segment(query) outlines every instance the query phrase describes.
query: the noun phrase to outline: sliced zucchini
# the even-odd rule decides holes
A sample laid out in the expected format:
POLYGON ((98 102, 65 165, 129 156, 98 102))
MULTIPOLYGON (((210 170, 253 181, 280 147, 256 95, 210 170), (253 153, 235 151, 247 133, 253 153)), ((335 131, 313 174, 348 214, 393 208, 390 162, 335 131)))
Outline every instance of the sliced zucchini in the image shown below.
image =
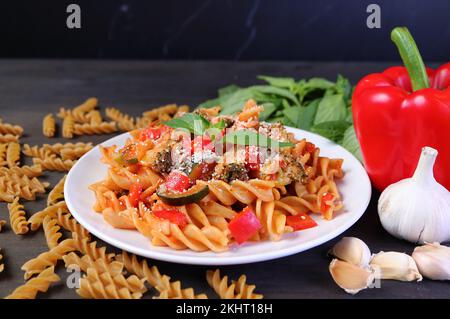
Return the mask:
POLYGON ((174 193, 167 191, 163 185, 158 188, 157 194, 163 202, 169 205, 174 206, 180 206, 188 204, 197 202, 203 198, 209 193, 209 189, 207 185, 201 185, 197 184, 182 193, 174 193))

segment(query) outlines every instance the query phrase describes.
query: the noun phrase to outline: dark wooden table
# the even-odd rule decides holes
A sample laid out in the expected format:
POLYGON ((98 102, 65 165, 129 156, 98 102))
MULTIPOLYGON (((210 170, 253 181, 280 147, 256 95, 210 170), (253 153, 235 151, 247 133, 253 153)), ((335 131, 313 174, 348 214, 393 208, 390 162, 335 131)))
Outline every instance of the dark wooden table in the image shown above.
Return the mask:
MULTIPOLYGON (((70 61, 55 61, 3 60, 0 64, 0 115, 5 121, 22 125, 27 133, 21 142, 31 144, 62 141, 59 137, 51 140, 42 136, 41 129, 42 116, 50 112, 56 113, 60 106, 74 106, 91 96, 97 96, 102 107, 113 105, 130 114, 137 115, 149 108, 173 102, 193 106, 216 95, 216 89, 231 83, 246 85, 254 83, 257 75, 292 76, 297 78, 319 76, 334 80, 339 73, 349 77, 354 84, 364 74, 384 69, 388 64, 360 63, 271 63, 249 62, 242 63, 210 62, 70 61)), ((380 289, 368 289, 353 297, 347 294, 332 281, 328 271, 329 259, 326 254, 337 238, 311 250, 288 257, 261 263, 221 267, 223 273, 235 278, 242 274, 247 274, 249 282, 256 284, 258 292, 263 293, 266 298, 450 298, 450 287, 448 283, 425 280, 419 283, 407 283, 392 281, 382 281, 380 289)), ((5 257, 5 271, 0 274, 0 297, 5 296, 17 286, 23 284, 23 273, 20 268, 24 262, 47 250, 42 230, 22 236, 16 236, 8 226, 0 235, 0 246, 5 257)), ((373 252, 394 250, 409 253, 413 251, 414 245, 393 238, 382 229, 378 219, 376 204, 379 194, 374 192, 370 206, 363 217, 343 235, 360 237, 368 244, 373 252)), ((184 265, 155 261, 149 262, 158 266, 162 272, 182 281, 185 287, 192 286, 199 292, 205 292, 211 297, 215 296, 205 281, 205 271, 209 267, 184 265)), ((63 279, 45 294, 41 294, 40 298, 77 298, 75 291, 66 287, 65 280, 68 274, 60 264, 57 272, 63 279)), ((34 202, 24 202, 28 215, 45 207, 46 197, 34 202)), ((111 137, 106 135, 90 137, 83 137, 76 140, 100 142, 111 137)), ((47 173, 44 179, 54 185, 62 175, 58 173, 47 173)), ((6 204, 0 203, 0 218, 9 220, 6 204)))

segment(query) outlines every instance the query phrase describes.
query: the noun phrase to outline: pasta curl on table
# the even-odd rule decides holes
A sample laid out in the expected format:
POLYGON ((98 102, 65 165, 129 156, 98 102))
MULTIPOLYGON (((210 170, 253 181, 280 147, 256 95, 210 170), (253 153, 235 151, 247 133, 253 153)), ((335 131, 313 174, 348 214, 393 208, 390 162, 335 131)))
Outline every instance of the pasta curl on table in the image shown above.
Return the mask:
POLYGON ((62 143, 48 144, 44 144, 41 148, 45 150, 45 151, 49 151, 55 154, 61 155, 61 151, 64 149, 78 149, 80 148, 85 149, 89 148, 90 150, 93 146, 93 144, 91 143, 78 142, 76 143, 62 143))
POLYGON ((175 114, 178 110, 178 108, 177 104, 168 104, 145 112, 143 113, 143 117, 147 118, 152 119, 152 120, 157 119, 163 115, 163 114, 171 116, 175 114))
POLYGON ((13 143, 9 143, 8 146, 6 156, 6 160, 10 169, 17 166, 19 161, 20 161, 20 155, 21 153, 20 144, 15 142, 11 142, 13 143))
POLYGON ((49 267, 43 271, 36 277, 29 280, 23 285, 17 288, 9 295, 4 299, 35 299, 38 292, 47 292, 51 284, 56 282, 60 280, 59 276, 54 273, 54 267, 49 267))
POLYGON ((66 230, 72 233, 76 233, 79 239, 80 238, 86 238, 90 241, 91 237, 88 231, 72 217, 71 213, 68 212, 61 209, 58 209, 56 219, 57 223, 66 230))
POLYGON ((42 131, 44 136, 49 137, 54 137, 54 136, 56 132, 56 122, 54 117, 53 114, 49 113, 44 118, 42 124, 42 131))
POLYGON ((4 167, 0 167, 0 176, 9 176, 13 174, 19 176, 19 177, 26 176, 30 178, 32 178, 40 176, 43 174, 42 168, 40 165, 36 165, 30 166, 25 165, 20 167, 16 166, 9 168, 4 167))
POLYGON ((214 270, 216 271, 208 270, 206 274, 208 283, 215 291, 221 299, 262 299, 263 295, 254 293, 255 285, 248 285, 246 282, 246 276, 242 275, 237 281, 233 281, 231 285, 229 285, 228 280, 228 276, 221 277, 219 269, 214 270))
POLYGON ((42 147, 36 146, 38 145, 33 146, 27 145, 29 144, 25 144, 23 145, 23 149, 22 151, 24 155, 31 157, 43 159, 48 158, 52 153, 52 152, 42 147))
POLYGON ((165 275, 161 275, 157 267, 155 266, 149 267, 146 259, 139 260, 136 255, 127 253, 125 250, 121 254, 116 256, 116 260, 122 262, 128 272, 133 273, 141 279, 145 279, 149 284, 160 292, 159 298, 164 299, 205 299, 208 297, 204 294, 195 294, 194 290, 191 288, 182 289, 180 280, 173 282, 169 276, 165 275))
POLYGON ((20 137, 19 135, 7 134, 0 134, 0 143, 18 142, 20 137))
POLYGON ((0 122, 0 134, 10 134, 18 136, 20 136, 22 135, 24 130, 21 126, 17 125, 13 125, 8 123, 0 122))
POLYGON ((75 124, 74 131, 75 135, 87 135, 108 134, 113 133, 117 131, 117 127, 116 122, 103 122, 99 124, 88 124, 90 123, 82 124, 75 124))
POLYGON ((31 226, 31 231, 36 231, 41 226, 43 221, 46 216, 50 216, 52 218, 56 218, 57 216, 58 211, 61 210, 64 212, 69 212, 68 208, 65 201, 61 201, 51 206, 49 206, 42 210, 33 214, 29 219, 29 222, 31 226))
POLYGON ((3 256, 1 252, 1 247, 0 250, 0 273, 4 271, 4 267, 5 267, 4 265, 3 256))
POLYGON ((55 171, 66 172, 70 170, 72 168, 76 161, 70 160, 63 160, 60 158, 55 156, 55 155, 51 155, 43 159, 39 158, 33 158, 33 164, 37 165, 41 165, 44 170, 55 171))
POLYGON ((58 181, 58 182, 55 186, 49 193, 47 199, 47 206, 51 206, 64 199, 64 187, 67 175, 64 175, 64 177, 58 181))
POLYGON ((0 146, 0 167, 7 166, 6 157, 6 153, 8 144, 6 143, 1 143, 0 146))
POLYGON ((74 160, 78 159, 92 149, 92 145, 87 145, 85 146, 73 148, 65 148, 61 149, 60 153, 62 160, 74 160))
POLYGON ((101 114, 98 110, 93 110, 89 112, 88 112, 86 116, 89 120, 89 123, 93 125, 97 125, 101 123, 102 123, 103 120, 101 114))
POLYGON ((55 248, 58 244, 59 239, 62 237, 62 233, 60 232, 60 228, 57 224, 56 220, 47 215, 44 219, 43 222, 43 227, 46 240, 49 249, 51 249, 55 248))
POLYGON ((24 210, 24 206, 19 203, 19 197, 16 197, 13 201, 13 202, 7 205, 10 217, 10 224, 12 229, 15 234, 20 235, 26 234, 29 230, 28 226, 28 222, 26 218, 26 214, 24 210))
POLYGON ((4 226, 5 224, 6 226, 6 221, 1 219, 0 220, 0 232, 1 232, 4 226))
POLYGON ((105 261, 110 262, 113 258, 115 254, 111 253, 107 254, 106 247, 97 247, 97 242, 90 242, 89 238, 84 237, 84 238, 80 237, 77 233, 72 233, 72 237, 74 241, 75 245, 77 251, 84 255, 87 255, 94 260, 100 259, 104 259, 105 261))
POLYGON ((107 272, 114 276, 119 275, 123 273, 124 266, 122 262, 116 261, 107 262, 105 259, 101 259, 93 260, 90 256, 86 255, 79 257, 76 253, 72 252, 62 257, 64 261, 66 268, 73 267, 74 265, 80 268, 81 271, 86 272, 90 268, 96 269, 99 273, 103 273, 107 272))
POLYGON ((75 121, 72 115, 68 115, 63 119, 62 132, 62 136, 65 138, 73 138, 74 135, 75 121))
POLYGON ((34 275, 40 273, 49 267, 56 266, 57 262, 62 259, 63 256, 70 252, 76 250, 75 240, 71 239, 66 239, 61 242, 55 247, 46 252, 41 253, 36 257, 28 261, 22 265, 21 269, 25 272, 24 279, 27 280, 34 275))
POLYGON ((133 118, 130 115, 122 113, 120 110, 114 107, 107 107, 105 111, 106 116, 111 120, 116 122, 118 124, 118 128, 123 132, 130 131, 134 129, 135 129, 135 122, 133 118))

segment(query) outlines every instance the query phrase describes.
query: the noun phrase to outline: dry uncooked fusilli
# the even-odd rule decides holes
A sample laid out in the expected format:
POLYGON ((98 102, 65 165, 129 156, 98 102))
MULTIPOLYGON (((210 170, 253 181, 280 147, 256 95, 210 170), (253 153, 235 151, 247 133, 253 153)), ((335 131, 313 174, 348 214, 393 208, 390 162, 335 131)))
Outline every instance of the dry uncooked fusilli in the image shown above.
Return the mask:
POLYGON ((90 242, 88 237, 82 238, 76 233, 72 233, 72 237, 75 243, 76 250, 77 250, 82 254, 90 256, 94 260, 100 259, 104 259, 108 262, 112 260, 115 254, 114 253, 106 254, 106 247, 97 247, 97 242, 90 242))
POLYGON ((63 160, 68 160, 66 159, 74 160, 78 159, 86 153, 92 149, 92 145, 85 144, 87 145, 79 147, 74 148, 68 147, 70 148, 65 148, 61 149, 60 154, 63 160))
POLYGON ((93 260, 90 256, 86 255, 79 257, 76 253, 72 252, 62 257, 64 261, 66 269, 74 265, 78 266, 81 271, 86 272, 88 268, 94 268, 100 273, 108 272, 113 276, 119 275, 123 273, 124 266, 122 262, 116 261, 107 262, 106 260, 102 259, 93 260))
POLYGON ((0 273, 3 272, 4 268, 3 256, 1 252, 1 247, 0 250, 0 273))
POLYGON ((246 282, 246 275, 241 275, 237 282, 233 281, 231 285, 229 285, 227 275, 221 278, 219 269, 213 271, 211 270, 207 271, 206 275, 208 283, 215 291, 219 295, 221 299, 262 299, 263 295, 254 293, 255 285, 248 285, 246 282))
POLYGON ((31 157, 44 159, 50 156, 52 153, 48 150, 44 148, 41 148, 37 146, 36 145, 31 147, 30 145, 24 143, 22 152, 27 156, 31 157))
POLYGON ((45 116, 43 120, 43 126, 42 131, 43 129, 43 135, 47 137, 52 137, 55 135, 56 129, 56 122, 54 117, 53 114, 50 113, 45 116))
POLYGON ((19 161, 20 161, 20 144, 15 142, 11 142, 13 143, 9 143, 7 150, 6 156, 6 160, 9 167, 10 168, 17 166, 19 161))
POLYGON ((54 156, 56 155, 52 155, 44 159, 38 158, 33 158, 33 164, 37 165, 41 165, 44 170, 54 171, 58 171, 62 172, 69 171, 75 163, 77 161, 69 160, 64 160, 64 162, 61 158, 54 156))
POLYGON ((33 278, 28 281, 23 285, 17 288, 9 295, 4 298, 9 299, 35 299, 38 292, 46 292, 51 284, 56 282, 60 280, 59 276, 54 273, 54 267, 49 267, 40 273, 37 277, 33 278))
POLYGON ((102 123, 103 120, 101 115, 99 111, 95 110, 92 110, 86 115, 89 120, 89 123, 93 125, 97 125, 101 123, 102 123))
POLYGON ((20 137, 19 135, 7 134, 0 134, 0 143, 18 142, 20 137))
POLYGON ((55 248, 58 244, 59 239, 63 236, 62 235, 60 231, 60 227, 57 225, 57 221, 49 216, 48 215, 44 218, 43 223, 43 227, 46 240, 49 249, 51 249, 55 248))
POLYGON ((1 220, 0 218, 0 233, 2 231, 3 227, 6 223, 6 221, 5 220, 1 220))
POLYGON ((143 117, 145 117, 154 120, 154 119, 158 119, 162 114, 165 114, 170 116, 175 114, 178 110, 178 106, 175 104, 167 104, 169 105, 162 106, 143 113, 143 117))
POLYGON ((0 134, 10 134, 20 136, 23 134, 23 129, 22 127, 18 125, 14 125, 7 123, 0 122, 0 134))
POLYGON ((101 122, 103 123, 93 125, 88 123, 84 124, 75 124, 74 133, 77 135, 86 135, 107 134, 112 133, 117 131, 116 122, 101 122))
POLYGON ((75 124, 74 117, 73 119, 72 115, 69 115, 64 118, 62 128, 62 136, 65 138, 73 138, 74 134, 74 130, 75 124))
POLYGON ((25 272, 24 276, 25 280, 29 279, 31 277, 36 274, 38 274, 45 270, 47 267, 55 266, 58 261, 62 259, 63 256, 72 251, 76 250, 75 243, 73 239, 66 239, 57 245, 57 246, 46 252, 42 253, 36 257, 26 262, 21 268, 25 272))
POLYGON ((19 203, 19 199, 17 196, 12 203, 8 204, 8 208, 10 217, 10 223, 11 227, 15 234, 22 235, 28 232, 29 231, 27 219, 26 221, 26 214, 24 210, 24 206, 19 203))
POLYGON ((66 178, 66 174, 55 186, 49 193, 48 195, 47 202, 47 206, 51 206, 64 199, 64 186, 66 178))
POLYGON ((76 143, 61 143, 49 144, 45 144, 41 147, 46 151, 49 151, 55 154, 59 154, 60 155, 62 149, 75 148, 92 148, 94 144, 90 143, 87 143, 80 142, 76 143))
POLYGON ((46 182, 41 182, 35 177, 30 179, 29 177, 25 176, 19 176, 13 173, 9 173, 2 176, 0 176, 0 190, 6 193, 11 195, 18 196, 27 200, 35 200, 37 193, 42 194, 46 192, 46 188, 50 185, 46 182))
POLYGON ((40 165, 36 165, 30 166, 25 165, 20 167, 16 166, 9 168, 4 167, 0 167, 0 176, 9 176, 12 174, 14 174, 20 177, 25 176, 32 178, 37 177, 42 175, 43 171, 42 172, 42 168, 40 165))
POLYGON ((60 209, 64 212, 69 212, 69 211, 65 202, 66 201, 62 201, 60 202, 59 202, 54 205, 46 207, 44 210, 35 213, 29 218, 29 222, 31 226, 31 231, 35 231, 41 226, 44 219, 47 215, 53 218, 57 218, 57 213, 60 209))
POLYGON ((58 224, 66 230, 72 233, 76 233, 79 239, 80 238, 86 238, 90 241, 90 235, 88 231, 72 217, 71 213, 65 211, 61 209, 58 209, 56 219, 58 224))
POLYGON ((7 165, 6 158, 6 153, 8 144, 4 143, 3 143, 1 144, 0 145, 0 167, 6 166, 7 165))
POLYGON ((129 131, 135 129, 135 122, 133 118, 130 115, 122 113, 121 111, 116 108, 112 107, 108 107, 110 108, 106 108, 105 113, 106 111, 106 116, 111 120, 117 122, 119 130, 124 131, 124 132, 129 131))

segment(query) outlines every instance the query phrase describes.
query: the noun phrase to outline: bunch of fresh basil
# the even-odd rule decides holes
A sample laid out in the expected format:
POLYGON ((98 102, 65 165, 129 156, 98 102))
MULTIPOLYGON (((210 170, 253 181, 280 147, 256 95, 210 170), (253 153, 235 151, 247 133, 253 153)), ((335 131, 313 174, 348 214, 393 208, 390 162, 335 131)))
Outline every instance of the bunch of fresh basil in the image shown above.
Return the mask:
POLYGON ((348 80, 340 75, 335 82, 320 78, 302 79, 298 81, 292 78, 263 76, 257 77, 268 83, 264 85, 256 85, 243 88, 236 85, 232 85, 219 89, 217 98, 200 103, 199 107, 206 108, 221 105, 221 114, 233 114, 241 110, 245 102, 251 98, 264 107, 264 111, 260 116, 260 120, 271 122, 280 122, 285 125, 298 128, 316 133, 330 139, 343 146, 361 160, 361 154, 354 130, 351 109, 351 97, 353 88, 348 80))

